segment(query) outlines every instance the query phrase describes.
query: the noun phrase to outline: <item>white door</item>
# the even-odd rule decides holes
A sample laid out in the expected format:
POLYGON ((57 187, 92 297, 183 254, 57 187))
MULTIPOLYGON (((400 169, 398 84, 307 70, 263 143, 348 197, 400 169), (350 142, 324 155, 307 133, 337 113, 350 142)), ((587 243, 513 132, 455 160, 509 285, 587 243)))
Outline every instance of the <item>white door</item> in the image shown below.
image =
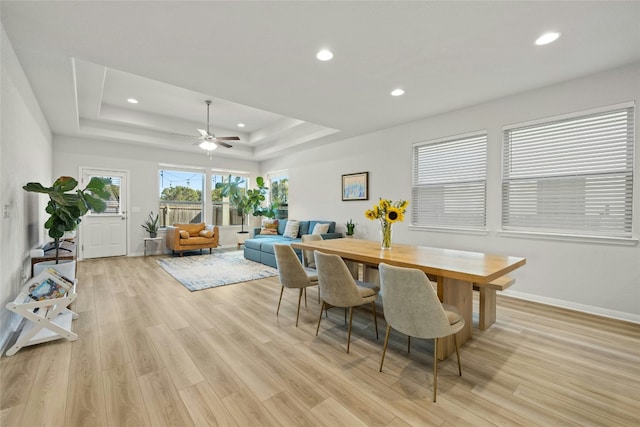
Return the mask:
POLYGON ((118 256, 122 256, 127 254, 127 190, 128 172, 124 171, 89 169, 81 169, 82 182, 79 186, 84 187, 92 177, 105 178, 109 180, 110 199, 107 203, 107 209, 102 213, 91 212, 83 217, 80 226, 81 257, 85 259, 118 256))

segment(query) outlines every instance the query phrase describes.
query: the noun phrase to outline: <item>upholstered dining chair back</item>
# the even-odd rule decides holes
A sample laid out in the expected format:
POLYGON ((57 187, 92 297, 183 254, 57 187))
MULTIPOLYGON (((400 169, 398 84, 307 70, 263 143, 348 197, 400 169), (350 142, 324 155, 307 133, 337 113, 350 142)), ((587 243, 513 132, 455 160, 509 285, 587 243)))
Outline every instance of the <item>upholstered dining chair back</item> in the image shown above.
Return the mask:
POLYGON ((290 288, 298 288, 299 292, 296 317, 296 328, 298 325, 301 300, 303 292, 305 296, 305 306, 307 305, 306 288, 318 284, 317 277, 314 271, 310 270, 308 274, 290 245, 274 245, 275 258, 281 284, 282 285, 276 315, 278 316, 284 290, 285 287, 290 288))
POLYGON ((459 375, 462 375, 458 343, 456 334, 464 327, 465 322, 455 307, 444 305, 440 302, 431 283, 422 270, 391 266, 382 262, 379 267, 381 289, 384 311, 384 316, 387 322, 387 326, 380 365, 380 373, 382 370, 386 351, 388 344, 391 328, 408 335, 408 350, 410 346, 411 336, 425 339, 434 338, 433 373, 433 401, 436 402, 437 392, 437 376, 438 342, 439 338, 453 335, 455 344, 459 375))
MULTIPOLYGON (((314 251, 310 250, 303 250, 303 262, 305 267, 312 268, 316 269, 314 255, 314 251)), ((323 240, 322 236, 318 234, 306 234, 301 236, 302 243, 310 241, 314 241, 323 240)))
POLYGON ((303 266, 291 246, 282 244, 284 245, 274 245, 274 249, 276 261, 280 282, 283 287, 290 288, 303 288, 311 285, 311 281, 303 266))
POLYGON ((446 313, 430 281, 421 270, 397 267, 382 263, 379 267, 381 291, 383 302, 385 319, 396 330, 412 337, 423 338, 433 338, 451 335, 451 327, 446 313))
POLYGON ((363 304, 363 298, 354 279, 342 258, 337 255, 323 253, 315 250, 314 254, 320 289, 320 299, 334 307, 350 307, 363 304))

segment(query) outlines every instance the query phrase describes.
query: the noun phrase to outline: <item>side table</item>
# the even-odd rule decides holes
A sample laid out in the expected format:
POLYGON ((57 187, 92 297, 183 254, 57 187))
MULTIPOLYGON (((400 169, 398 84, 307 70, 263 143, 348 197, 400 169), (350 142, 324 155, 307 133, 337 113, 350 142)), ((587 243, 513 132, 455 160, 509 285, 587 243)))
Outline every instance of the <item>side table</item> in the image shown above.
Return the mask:
POLYGON ((163 237, 145 237, 144 240, 144 256, 147 256, 147 243, 151 241, 162 241, 163 239, 163 237))

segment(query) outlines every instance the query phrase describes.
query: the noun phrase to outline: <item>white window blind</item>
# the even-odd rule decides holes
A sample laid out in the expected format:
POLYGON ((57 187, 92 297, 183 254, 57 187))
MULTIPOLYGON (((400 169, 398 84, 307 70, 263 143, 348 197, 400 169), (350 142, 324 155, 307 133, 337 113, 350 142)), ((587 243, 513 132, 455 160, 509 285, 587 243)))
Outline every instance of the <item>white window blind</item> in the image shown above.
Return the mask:
POLYGON ((522 127, 516 127, 504 130, 504 154, 502 223, 503 229, 569 234, 617 237, 632 237, 632 199, 634 128, 634 107, 628 107, 522 127))
POLYGON ((416 226, 482 229, 486 226, 486 156, 487 134, 482 133, 414 145, 413 162, 412 207, 412 224, 416 226))

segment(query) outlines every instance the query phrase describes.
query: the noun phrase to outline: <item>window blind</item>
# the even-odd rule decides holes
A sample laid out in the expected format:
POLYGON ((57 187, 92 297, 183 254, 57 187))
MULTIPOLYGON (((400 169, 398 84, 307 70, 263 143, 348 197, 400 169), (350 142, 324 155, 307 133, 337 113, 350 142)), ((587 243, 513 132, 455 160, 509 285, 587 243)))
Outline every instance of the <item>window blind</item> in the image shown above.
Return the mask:
POLYGON ((502 227, 506 230, 518 230, 614 237, 632 237, 632 200, 634 125, 634 107, 628 107, 566 119, 504 130, 504 151, 502 195, 502 227))
POLYGON ((486 154, 487 134, 482 133, 433 142, 422 143, 414 145, 413 154, 412 215, 412 224, 418 226, 483 229, 486 224, 486 154))

